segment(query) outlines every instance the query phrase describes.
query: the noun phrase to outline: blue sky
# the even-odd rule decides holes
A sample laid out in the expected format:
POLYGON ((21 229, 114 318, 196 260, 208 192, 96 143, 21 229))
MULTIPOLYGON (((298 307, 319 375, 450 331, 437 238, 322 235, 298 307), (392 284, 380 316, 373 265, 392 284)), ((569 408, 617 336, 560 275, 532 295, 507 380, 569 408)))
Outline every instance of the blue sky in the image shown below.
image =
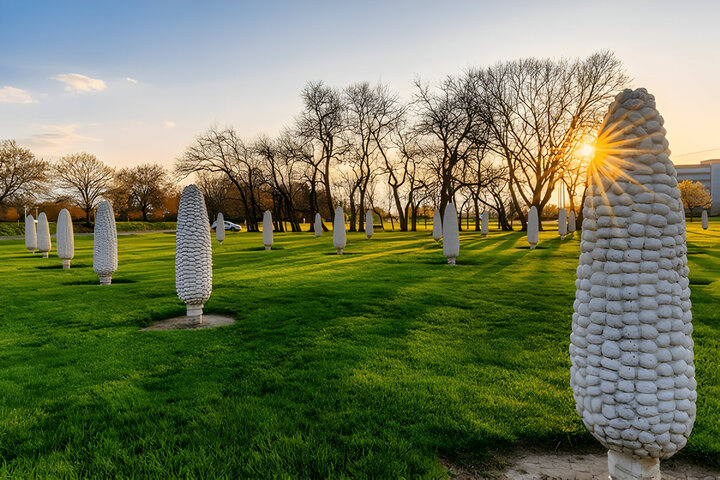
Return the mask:
POLYGON ((656 95, 676 164, 720 156, 720 28, 720 2, 594 2, 366 1, 306 2, 132 1, 108 2, 0 0, 0 138, 14 138, 45 158, 57 158, 69 152, 90 151, 114 167, 151 161, 170 166, 194 136, 212 125, 232 125, 249 138, 261 132, 274 135, 300 111, 299 91, 308 80, 321 80, 339 87, 358 81, 383 81, 409 99, 416 75, 432 82, 462 69, 522 57, 578 57, 603 49, 613 50, 624 61, 635 86, 643 86, 656 95))

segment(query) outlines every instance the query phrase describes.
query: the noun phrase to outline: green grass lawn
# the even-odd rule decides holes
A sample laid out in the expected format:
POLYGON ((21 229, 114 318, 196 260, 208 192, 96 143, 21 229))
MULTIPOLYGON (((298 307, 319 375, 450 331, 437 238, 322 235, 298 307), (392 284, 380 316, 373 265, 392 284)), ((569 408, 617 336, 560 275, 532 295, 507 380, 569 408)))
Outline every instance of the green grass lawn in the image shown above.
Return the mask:
MULTIPOLYGON (((92 270, 92 237, 77 237, 73 269, 64 272, 57 257, 44 260, 25 251, 21 240, 0 241, 0 478, 146 477, 151 478, 444 478, 440 457, 462 462, 480 460, 489 453, 526 441, 542 445, 594 443, 577 416, 569 384, 569 339, 579 241, 577 234, 561 242, 554 232, 542 232, 539 250, 529 251, 523 234, 493 232, 486 240, 474 232, 461 234, 461 251, 456 268, 446 265, 440 248, 425 232, 377 234, 370 242, 361 234, 348 234, 347 255, 335 256, 331 235, 275 234, 275 251, 263 251, 261 234, 229 234, 223 246, 214 245, 214 290, 205 312, 234 315, 236 325, 201 331, 138 332, 152 321, 184 314, 185 308, 174 292, 174 234, 119 236, 120 266, 110 287, 100 287, 92 270)), ((705 233, 697 221, 688 227, 698 386, 698 413, 694 431, 681 456, 720 467, 720 221, 705 233)))

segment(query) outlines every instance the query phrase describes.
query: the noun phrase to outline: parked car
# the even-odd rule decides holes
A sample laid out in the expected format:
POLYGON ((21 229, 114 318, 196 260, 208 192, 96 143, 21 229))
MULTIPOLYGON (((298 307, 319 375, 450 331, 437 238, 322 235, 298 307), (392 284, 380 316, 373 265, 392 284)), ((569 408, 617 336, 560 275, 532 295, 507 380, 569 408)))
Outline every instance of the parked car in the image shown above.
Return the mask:
MULTIPOLYGON (((238 232, 241 231, 241 226, 235 223, 228 221, 224 221, 224 228, 226 231, 229 230, 234 232, 238 232)), ((216 223, 218 222, 213 222, 212 226, 211 224, 211 229, 215 230, 216 228, 216 223)))

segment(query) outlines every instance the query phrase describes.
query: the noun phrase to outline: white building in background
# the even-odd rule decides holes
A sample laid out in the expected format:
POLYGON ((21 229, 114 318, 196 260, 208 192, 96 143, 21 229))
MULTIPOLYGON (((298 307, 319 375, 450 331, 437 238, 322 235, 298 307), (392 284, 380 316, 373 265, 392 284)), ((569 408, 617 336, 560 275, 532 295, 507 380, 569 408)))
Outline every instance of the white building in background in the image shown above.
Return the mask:
POLYGON ((677 173, 678 182, 686 180, 701 182, 706 188, 712 197, 712 204, 710 210, 710 215, 720 215, 720 159, 712 159, 703 161, 698 164, 675 165, 677 173))

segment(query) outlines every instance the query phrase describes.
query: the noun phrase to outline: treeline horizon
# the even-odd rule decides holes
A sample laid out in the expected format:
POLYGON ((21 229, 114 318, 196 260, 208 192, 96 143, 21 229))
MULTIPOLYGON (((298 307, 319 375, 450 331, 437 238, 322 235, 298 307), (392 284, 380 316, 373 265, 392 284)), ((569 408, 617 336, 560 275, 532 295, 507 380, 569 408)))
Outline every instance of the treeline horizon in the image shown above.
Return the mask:
POLYGON ((620 60, 606 50, 581 59, 525 59, 501 62, 487 68, 470 68, 432 84, 415 79, 412 98, 404 102, 387 84, 361 82, 338 88, 316 81, 307 82, 301 93, 304 108, 274 137, 263 135, 244 140, 232 127, 212 127, 197 136, 177 158, 172 171, 154 163, 114 170, 89 153, 71 153, 52 163, 39 159, 14 141, 5 139, 0 145, 3 176, 0 180, 0 207, 62 202, 83 211, 87 224, 99 199, 108 198, 119 217, 167 220, 176 214, 179 190, 175 182, 192 177, 203 192, 210 217, 222 212, 228 218, 243 219, 249 231, 258 231, 264 210, 271 210, 278 231, 284 231, 286 221, 292 231, 300 231, 300 223, 313 218, 316 212, 329 221, 336 205, 342 205, 348 216, 350 231, 363 230, 366 210, 398 222, 399 230, 415 230, 418 220, 453 201, 461 217, 472 217, 478 230, 482 212, 488 209, 502 230, 512 230, 514 220, 525 230, 527 212, 533 205, 544 218, 561 207, 575 210, 580 220, 589 157, 581 148, 594 142, 608 105, 630 81, 620 60), (554 205, 551 201, 557 188, 562 187, 568 205, 554 205))

